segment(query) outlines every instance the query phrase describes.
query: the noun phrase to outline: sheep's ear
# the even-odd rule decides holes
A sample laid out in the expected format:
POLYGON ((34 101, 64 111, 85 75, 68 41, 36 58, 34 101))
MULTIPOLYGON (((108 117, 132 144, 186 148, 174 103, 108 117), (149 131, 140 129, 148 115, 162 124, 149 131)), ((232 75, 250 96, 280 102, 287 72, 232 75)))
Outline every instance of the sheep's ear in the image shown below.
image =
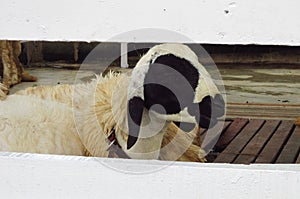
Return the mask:
POLYGON ((134 97, 128 101, 128 110, 127 114, 128 122, 128 132, 129 132, 128 136, 127 145, 127 149, 130 149, 136 142, 138 138, 141 124, 144 107, 144 101, 139 97, 134 97))

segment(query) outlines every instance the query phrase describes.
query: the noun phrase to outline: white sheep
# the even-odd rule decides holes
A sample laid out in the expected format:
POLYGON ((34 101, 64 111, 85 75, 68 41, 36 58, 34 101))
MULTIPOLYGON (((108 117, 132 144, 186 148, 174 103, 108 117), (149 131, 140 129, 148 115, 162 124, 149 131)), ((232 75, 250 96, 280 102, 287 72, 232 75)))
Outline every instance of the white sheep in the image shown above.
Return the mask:
MULTIPOLYGON (((178 160, 193 161, 204 161, 204 152, 197 146, 192 144, 193 139, 170 121, 185 122, 195 122, 207 126, 207 121, 213 120, 221 114, 216 116, 211 113, 211 107, 215 102, 219 92, 202 65, 198 63, 194 54, 190 49, 183 45, 159 45, 150 50, 138 63, 131 76, 124 74, 117 76, 112 74, 107 78, 99 77, 90 83, 72 86, 64 85, 30 88, 11 96, 5 101, 0 103, 0 112, 1 124, 3 132, 0 138, 2 144, 0 150, 64 154, 72 154, 72 149, 66 152, 65 138, 61 136, 62 141, 57 134, 65 134, 77 148, 73 153, 80 155, 90 155, 104 157, 108 156, 106 139, 114 129, 116 133, 116 138, 122 148, 131 158, 148 159, 178 160), (177 70, 180 64, 172 64, 182 60, 188 62, 185 69, 181 74, 185 76, 193 87, 195 96, 191 101, 201 108, 201 104, 205 104, 203 115, 196 111, 192 114, 189 106, 173 114, 162 114, 148 108, 147 104, 143 104, 138 126, 138 134, 131 132, 130 128, 133 124, 128 123, 128 111, 133 110, 128 104, 133 97, 140 97, 147 103, 152 102, 162 96, 157 96, 147 101, 150 97, 142 95, 152 90, 141 90, 139 84, 143 87, 148 74, 152 72, 150 65, 155 63, 159 58, 169 54, 173 56, 171 66, 177 70), (39 138, 34 141, 38 143, 40 138, 46 142, 54 142, 58 145, 55 150, 46 144, 40 148, 30 146, 35 143, 30 141, 32 133, 37 133, 39 138), (14 134, 21 130, 25 136, 21 140, 23 147, 15 146, 7 141, 17 139, 18 135, 14 134), (16 107, 29 105, 27 109, 21 111, 20 117, 13 118, 13 112, 19 110, 7 109, 15 104, 16 107), (194 72, 195 68, 197 73, 192 83, 184 71, 189 70, 194 72), (128 148, 128 142, 132 135, 136 136, 128 148), (49 135, 43 137, 43 128, 46 128, 49 135), (30 129, 25 128, 24 124, 34 126, 30 129), (26 115, 31 115, 30 119, 26 119, 26 115), (144 76, 140 77, 140 70, 144 76), (57 123, 57 118, 62 120, 57 123), (42 126, 37 126, 37 121, 42 126), (7 111, 1 111, 6 107, 7 111), (61 118, 54 115, 61 115, 61 118), (25 95, 23 99, 20 95, 25 95), (32 108, 37 109, 32 112, 32 108)), ((219 107, 222 113, 223 108, 222 99, 219 107)), ((170 100, 168 96, 162 99, 170 100)))
MULTIPOLYGON (((0 102, 0 151, 26 152, 56 154, 75 155, 90 155, 100 157, 107 157, 108 153, 106 150, 108 146, 106 139, 112 128, 116 128, 116 133, 119 143, 132 158, 153 158, 153 153, 157 154, 159 151, 159 159, 166 160, 204 161, 204 151, 198 146, 191 143, 193 139, 180 130, 176 125, 170 123, 163 133, 164 135, 163 140, 158 141, 156 148, 149 151, 143 151, 145 154, 130 152, 126 150, 126 143, 127 135, 122 126, 117 126, 117 120, 126 122, 126 101, 120 98, 126 98, 127 93, 126 89, 120 89, 119 85, 126 86, 130 78, 126 75, 115 75, 111 74, 106 78, 98 77, 89 83, 85 84, 71 85, 63 85, 28 88, 13 95, 8 96, 6 100, 0 102), (113 97, 117 97, 119 103, 111 104, 113 97), (121 111, 114 114, 114 110, 121 111), (76 116, 75 121, 73 116, 74 112, 76 116)), ((152 139, 146 139, 139 144, 145 148, 145 143, 152 147, 152 139)))
POLYGON ((0 102, 0 151, 24 152, 58 154, 73 155, 85 155, 85 149, 81 141, 76 133, 74 122, 70 117, 72 116, 72 110, 68 107, 66 105, 55 102, 51 102, 28 96, 12 95, 13 96, 8 96, 6 100, 0 102))

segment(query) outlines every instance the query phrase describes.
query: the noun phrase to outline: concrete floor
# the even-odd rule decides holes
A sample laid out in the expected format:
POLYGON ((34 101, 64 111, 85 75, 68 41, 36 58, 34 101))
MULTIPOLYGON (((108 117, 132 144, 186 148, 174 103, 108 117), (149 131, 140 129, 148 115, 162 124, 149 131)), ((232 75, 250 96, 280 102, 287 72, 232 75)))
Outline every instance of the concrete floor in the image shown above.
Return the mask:
MULTIPOLYGON (((246 67, 248 66, 234 67, 227 66, 218 68, 223 80, 226 92, 228 106, 227 110, 228 116, 234 117, 261 118, 269 118, 292 119, 300 115, 300 70, 295 68, 283 67, 246 67)), ((68 84, 72 84, 75 82, 79 82, 86 81, 92 78, 94 73, 90 70, 75 70, 59 68, 28 68, 27 71, 31 74, 36 76, 39 78, 38 82, 24 82, 11 88, 11 94, 21 89, 32 86, 43 85, 68 84)))
POLYGON ((10 89, 10 93, 12 94, 19 90, 26 89, 24 88, 35 86, 46 85, 67 84, 73 84, 77 82, 86 81, 94 77, 94 73, 92 71, 84 70, 72 70, 68 69, 52 68, 27 68, 26 70, 30 74, 35 76, 39 78, 37 82, 23 82, 14 86, 10 89))

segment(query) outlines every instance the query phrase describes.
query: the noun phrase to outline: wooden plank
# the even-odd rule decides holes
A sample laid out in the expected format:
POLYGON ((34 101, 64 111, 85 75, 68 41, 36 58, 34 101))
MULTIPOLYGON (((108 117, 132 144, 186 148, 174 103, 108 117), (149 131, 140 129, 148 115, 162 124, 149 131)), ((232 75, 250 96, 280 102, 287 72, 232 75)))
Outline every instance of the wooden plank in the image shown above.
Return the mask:
MULTIPOLYGON (((257 102, 261 102, 261 104, 249 103, 227 103, 226 118, 237 117, 250 118, 254 118, 258 119, 263 118, 283 120, 290 119, 295 119, 299 114, 300 110, 299 97, 297 94, 296 90, 299 91, 297 86, 295 91, 295 95, 290 95, 289 98, 283 98, 290 101, 284 105, 276 93, 279 87, 284 87, 284 85, 275 85, 271 87, 275 93, 272 95, 273 102, 278 104, 263 104, 266 100, 262 91, 261 96, 256 96, 255 101, 257 102), (289 104, 293 102, 295 104, 289 104)), ((239 88, 238 84, 233 87, 228 88, 225 90, 232 92, 236 87, 239 88)), ((247 96, 253 94, 254 90, 245 92, 247 96)), ((284 79, 288 81, 287 77, 279 76, 277 77, 284 79)), ((266 79, 265 83, 269 84, 271 80, 266 79)), ((226 70, 226 74, 227 73, 236 71, 230 71, 226 70)), ((292 80, 288 84, 293 85, 292 80)), ((235 99, 236 101, 241 99, 235 99)), ((232 98, 236 95, 233 95, 232 98)), ((296 82, 299 83, 299 81, 296 82)), ((226 85, 226 80, 225 83, 226 85)), ((253 83, 254 84, 257 82, 253 83)))
POLYGON ((288 138, 292 130, 294 121, 282 121, 282 122, 270 140, 259 155, 255 162, 256 163, 274 163, 280 152, 283 147, 284 144, 288 138))
MULTIPOLYGON (((206 136, 208 131, 206 130, 208 129, 202 129, 204 130, 200 131, 201 140, 203 141, 206 136)), ((221 133, 222 135, 224 132, 232 122, 233 121, 225 121, 224 124, 223 129, 221 133)))
POLYGON ((280 154, 277 160, 276 159, 276 163, 294 163, 296 160, 299 152, 300 146, 300 126, 296 126, 287 143, 280 154))
POLYGON ((216 144, 215 146, 215 150, 218 151, 222 151, 234 138, 243 128, 248 122, 248 119, 238 118, 234 120, 227 129, 220 137, 220 138, 216 144))
POLYGON ((298 157, 296 163, 299 164, 300 164, 300 154, 299 152, 298 157))
POLYGON ((220 153, 214 162, 219 163, 229 163, 233 162, 237 155, 239 154, 249 141, 255 134, 262 125, 263 125, 264 121, 265 120, 250 120, 249 122, 244 128, 236 137, 224 150, 221 154, 220 153))
POLYGON ((201 148, 205 151, 207 152, 212 151, 214 151, 214 148, 219 139, 223 132, 230 123, 222 122, 218 122, 214 127, 207 130, 205 134, 205 137, 203 137, 203 140, 201 144, 201 148))
POLYGON ((242 151, 240 155, 238 156, 234 162, 234 163, 243 164, 249 164, 253 162, 268 140, 276 129, 280 121, 278 120, 267 120, 266 122, 256 135, 253 138, 242 151))

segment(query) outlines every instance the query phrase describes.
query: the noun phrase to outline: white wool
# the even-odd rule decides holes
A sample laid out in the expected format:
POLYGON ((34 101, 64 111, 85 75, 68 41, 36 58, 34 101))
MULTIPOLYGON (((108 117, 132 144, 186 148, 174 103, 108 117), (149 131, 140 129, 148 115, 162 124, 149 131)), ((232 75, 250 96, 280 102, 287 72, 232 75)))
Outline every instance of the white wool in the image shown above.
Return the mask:
POLYGON ((86 147, 91 153, 105 155, 100 145, 95 151, 95 147, 90 145, 91 144, 90 140, 96 140, 97 143, 101 143, 107 147, 107 143, 102 142, 113 128, 116 130, 116 137, 123 150, 132 158, 139 159, 157 159, 159 156, 160 148, 164 134, 164 130, 166 127, 167 123, 161 121, 160 119, 151 117, 147 114, 147 110, 144 111, 142 122, 140 135, 135 145, 127 151, 127 138, 128 134, 127 119, 127 91, 126 89, 130 78, 126 73, 117 78, 114 78, 110 81, 102 82, 101 86, 99 85, 96 90, 97 96, 93 102, 93 100, 88 103, 92 104, 79 112, 82 114, 76 116, 78 123, 78 133, 86 147), (95 134, 95 129, 98 129, 98 134, 95 134))
POLYGON ((108 153, 106 150, 108 146, 106 139, 110 131, 114 128, 118 129, 117 137, 124 150, 130 157, 138 159, 157 159, 159 155, 161 145, 164 134, 162 130, 166 127, 164 122, 160 125, 160 129, 156 129, 160 120, 155 123, 152 117, 151 125, 147 125, 150 120, 149 116, 145 113, 143 120, 142 127, 143 132, 136 145, 129 150, 126 149, 127 133, 127 121, 126 107, 127 101, 127 94, 126 90, 120 88, 114 81, 119 83, 121 87, 126 86, 129 79, 128 75, 124 75, 120 78, 112 78, 116 76, 105 78, 97 77, 96 81, 92 81, 92 83, 73 86, 70 93, 61 92, 69 87, 62 86, 49 87, 45 90, 42 87, 40 90, 46 98, 45 100, 32 96, 12 95, 7 97, 6 101, 0 101, 0 129, 2 129, 0 137, 0 149, 10 151, 48 153, 63 154, 84 155, 86 150, 94 156, 106 157, 108 153), (72 110, 70 103, 71 93, 75 93, 75 102, 72 110), (110 98, 114 92, 116 99, 113 104, 110 98), (76 96, 83 89, 85 89, 84 95, 76 96), (61 98, 56 94, 65 94, 65 98, 61 98), (54 101, 54 98, 61 100, 64 104, 54 101), (49 95, 44 95, 46 90, 49 90, 49 95), (116 111, 113 115, 110 111, 112 109, 116 111), (153 136, 152 132, 161 132, 153 136), (102 110, 103 107, 110 107, 112 108, 102 110), (96 89, 97 82, 101 86, 96 89), (78 149, 73 147, 78 145, 78 149), (101 104, 100 108, 97 103, 101 104), (105 81, 110 79, 112 81, 105 81))
MULTIPOLYGON (((162 123, 160 132, 154 136, 150 134, 157 131, 152 129, 153 127, 147 125, 149 118, 145 117, 143 120, 143 132, 135 145, 130 150, 126 150, 127 137, 128 133, 127 124, 127 89, 129 77, 125 75, 118 76, 110 73, 106 79, 98 75, 91 83, 75 85, 64 85, 49 87, 38 87, 27 89, 14 95, 9 96, 5 101, 0 101, 0 151, 10 151, 54 154, 75 155, 89 155, 103 157, 107 157, 108 153, 106 150, 108 145, 106 138, 110 131, 115 128, 118 141, 127 154, 133 158, 146 159, 151 159, 156 158, 160 155, 160 159, 167 160, 175 160, 188 148, 187 153, 182 156, 181 160, 203 161, 199 155, 203 156, 204 152, 198 147, 194 145, 188 145, 192 142, 174 124, 162 123), (167 144, 170 139, 175 141, 169 144, 170 148, 166 148, 160 153, 160 146, 165 135, 166 137, 163 142, 167 144), (73 92, 78 95, 72 106, 72 102, 73 92)), ((160 118, 154 118, 159 122, 160 118)))
POLYGON ((49 116, 54 116, 59 118, 57 119, 62 119, 61 115, 60 114, 56 116, 57 110, 62 109, 60 108, 66 107, 62 104, 56 103, 47 103, 46 105, 45 101, 35 97, 26 96, 14 95, 9 95, 5 101, 1 101, 0 104, 0 116, 8 118, 12 118, 17 120, 26 119, 38 122, 47 121, 50 119, 49 116), (57 107, 54 106, 57 105, 57 107))
POLYGON ((135 96, 139 97, 144 100, 143 86, 144 80, 149 68, 150 63, 153 63, 159 57, 163 55, 172 54, 180 58, 183 58, 190 62, 199 72, 200 76, 196 90, 195 98, 194 99, 194 103, 200 103, 204 97, 208 95, 214 96, 220 93, 213 81, 211 77, 203 65, 201 65, 196 54, 187 46, 182 44, 160 44, 162 45, 157 45, 153 47, 139 60, 134 69, 132 73, 132 77, 129 86, 128 95, 128 99, 132 99, 135 96))
POLYGON ((51 101, 45 101, 35 97, 29 96, 12 95, 7 97, 6 101, 0 101, 0 147, 1 151, 26 152, 44 153, 53 154, 80 155, 84 155, 85 150, 77 134, 72 117, 72 110, 66 105, 51 101))

